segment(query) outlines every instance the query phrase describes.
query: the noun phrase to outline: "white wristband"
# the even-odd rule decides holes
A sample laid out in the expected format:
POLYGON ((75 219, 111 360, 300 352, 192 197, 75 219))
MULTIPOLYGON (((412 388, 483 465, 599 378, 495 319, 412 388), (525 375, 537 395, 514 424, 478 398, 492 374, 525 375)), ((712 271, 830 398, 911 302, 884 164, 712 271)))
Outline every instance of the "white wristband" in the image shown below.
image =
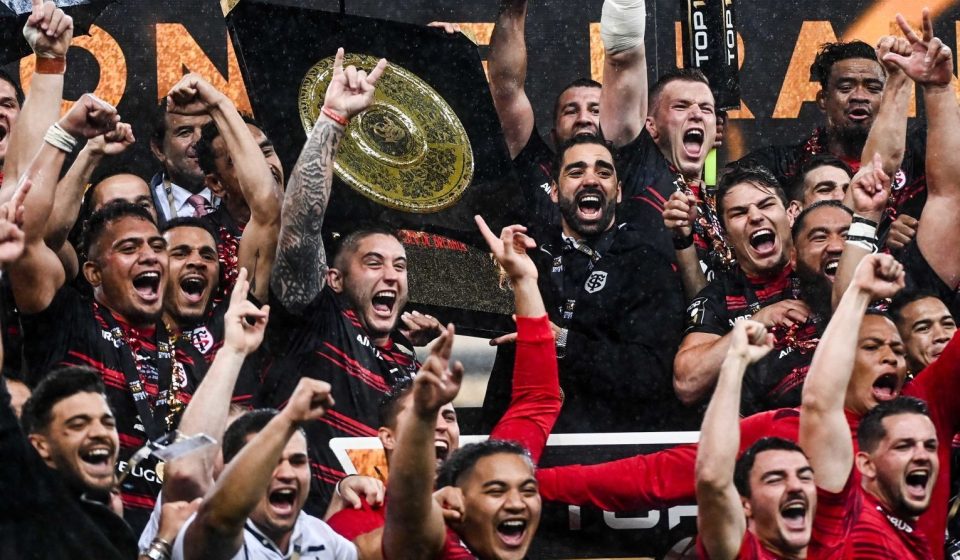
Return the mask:
POLYGON ((68 154, 72 153, 78 143, 77 139, 65 131, 58 123, 55 123, 49 127, 44 137, 44 141, 55 148, 68 154))
POLYGON ((848 236, 859 238, 865 237, 869 238, 876 239, 876 226, 871 225, 862 221, 853 221, 848 231, 848 236))
POLYGON ((628 50, 643 44, 645 31, 645 20, 646 12, 644 0, 605 0, 602 7, 601 24, 601 35, 606 51, 613 54, 628 50))

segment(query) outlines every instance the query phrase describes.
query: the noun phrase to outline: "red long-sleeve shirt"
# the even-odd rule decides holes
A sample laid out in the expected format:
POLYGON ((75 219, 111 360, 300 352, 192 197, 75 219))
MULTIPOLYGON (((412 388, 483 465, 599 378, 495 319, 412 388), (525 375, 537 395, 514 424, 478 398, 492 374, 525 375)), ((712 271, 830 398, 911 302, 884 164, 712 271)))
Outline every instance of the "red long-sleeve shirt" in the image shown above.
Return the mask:
MULTIPOLYGON (((543 469, 537 472, 541 495, 544 499, 576 505, 592 505, 607 511, 625 511, 666 507, 695 502, 695 464, 697 445, 689 444, 654 453, 593 465, 576 465, 543 469)), ((956 406, 956 395, 960 394, 960 336, 955 336, 947 346, 941 356, 926 368, 901 392, 905 395, 926 400, 938 435, 940 468, 929 509, 919 518, 918 527, 929 536, 934 559, 942 560, 949 494, 951 444, 953 437, 960 429, 960 406, 956 406)), ((741 420, 741 452, 763 437, 775 436, 797 441, 799 432, 799 409, 780 409, 752 415, 741 420)), ((848 412, 847 417, 855 437, 858 419, 848 412)))

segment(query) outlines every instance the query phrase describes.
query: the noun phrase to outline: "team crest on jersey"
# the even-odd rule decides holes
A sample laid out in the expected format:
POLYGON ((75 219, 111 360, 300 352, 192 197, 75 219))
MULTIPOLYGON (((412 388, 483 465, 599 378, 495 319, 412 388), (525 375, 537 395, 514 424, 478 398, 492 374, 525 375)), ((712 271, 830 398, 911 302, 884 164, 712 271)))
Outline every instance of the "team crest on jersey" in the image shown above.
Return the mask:
POLYGON ((689 323, 693 325, 698 325, 702 324, 705 314, 705 309, 707 301, 707 298, 703 297, 696 297, 690 304, 687 309, 689 323))
POLYGON ((907 181, 906 175, 902 168, 900 168, 896 172, 892 182, 892 190, 899 190, 905 186, 907 181))
POLYGON ((203 326, 193 330, 190 334, 190 339, 191 343, 200 353, 205 354, 210 350, 211 350, 214 344, 214 339, 212 335, 206 327, 203 326))
POLYGON ((604 271, 595 271, 590 274, 585 283, 584 287, 588 293, 595 293, 603 289, 606 283, 608 273, 604 271))

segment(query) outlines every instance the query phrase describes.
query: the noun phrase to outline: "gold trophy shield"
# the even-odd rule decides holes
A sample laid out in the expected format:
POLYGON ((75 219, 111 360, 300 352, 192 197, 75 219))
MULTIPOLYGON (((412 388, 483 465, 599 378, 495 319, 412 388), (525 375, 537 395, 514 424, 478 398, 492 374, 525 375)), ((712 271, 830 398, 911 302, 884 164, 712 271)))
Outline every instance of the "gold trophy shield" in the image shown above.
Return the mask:
MULTIPOLYGON (((434 89, 412 72, 390 63, 378 82, 373 105, 353 119, 347 128, 335 161, 335 171, 338 177, 359 193, 381 205, 397 210, 414 213, 432 213, 448 208, 458 201, 470 183, 474 173, 474 156, 466 130, 451 107, 434 89)), ((306 74, 301 84, 299 95, 299 111, 305 131, 309 134, 319 116, 326 90, 332 76, 334 56, 319 60, 306 74)), ((353 65, 369 72, 379 59, 365 54, 346 53, 343 66, 353 65)))

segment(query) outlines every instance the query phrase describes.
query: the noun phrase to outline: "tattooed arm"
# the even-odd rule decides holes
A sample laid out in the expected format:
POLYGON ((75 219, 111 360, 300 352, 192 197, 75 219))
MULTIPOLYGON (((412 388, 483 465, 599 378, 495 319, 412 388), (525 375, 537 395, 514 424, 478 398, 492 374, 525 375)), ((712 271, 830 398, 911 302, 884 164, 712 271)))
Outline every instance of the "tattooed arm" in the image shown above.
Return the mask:
POLYGON ((321 233, 323 219, 329 198, 333 174, 333 161, 345 127, 337 121, 345 121, 372 105, 376 83, 387 66, 383 58, 369 74, 352 66, 343 69, 344 51, 339 48, 334 63, 334 74, 326 93, 322 112, 309 137, 293 170, 284 197, 281 214, 281 226, 276 261, 271 279, 271 288, 285 308, 295 312, 303 309, 314 300, 324 286, 327 267, 321 233))

